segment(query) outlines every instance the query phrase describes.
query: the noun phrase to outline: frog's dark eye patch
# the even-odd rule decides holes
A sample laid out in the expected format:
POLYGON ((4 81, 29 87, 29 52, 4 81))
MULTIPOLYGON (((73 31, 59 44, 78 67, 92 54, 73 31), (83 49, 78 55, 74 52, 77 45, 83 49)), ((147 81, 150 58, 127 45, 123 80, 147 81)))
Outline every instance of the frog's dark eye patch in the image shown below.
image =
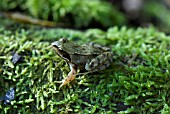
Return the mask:
POLYGON ((56 45, 52 45, 53 47, 58 48, 58 46, 56 45))
POLYGON ((59 53, 59 57, 60 56, 66 60, 72 61, 71 60, 70 55, 66 52, 62 50, 59 50, 58 55, 59 53))

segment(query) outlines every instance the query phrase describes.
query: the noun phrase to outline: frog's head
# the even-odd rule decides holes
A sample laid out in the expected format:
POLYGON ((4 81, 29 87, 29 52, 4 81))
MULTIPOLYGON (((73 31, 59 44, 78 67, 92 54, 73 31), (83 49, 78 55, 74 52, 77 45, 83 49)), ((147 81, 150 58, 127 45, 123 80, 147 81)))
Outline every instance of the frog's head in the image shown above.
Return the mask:
POLYGON ((52 43, 51 46, 55 51, 58 55, 64 59, 69 61, 70 59, 70 57, 68 51, 66 50, 68 43, 69 45, 69 40, 65 38, 61 38, 61 39, 52 43))
POLYGON ((65 38, 61 38, 60 40, 56 41, 51 44, 52 47, 55 48, 62 50, 64 49, 62 49, 65 44, 69 43, 69 41, 65 38))

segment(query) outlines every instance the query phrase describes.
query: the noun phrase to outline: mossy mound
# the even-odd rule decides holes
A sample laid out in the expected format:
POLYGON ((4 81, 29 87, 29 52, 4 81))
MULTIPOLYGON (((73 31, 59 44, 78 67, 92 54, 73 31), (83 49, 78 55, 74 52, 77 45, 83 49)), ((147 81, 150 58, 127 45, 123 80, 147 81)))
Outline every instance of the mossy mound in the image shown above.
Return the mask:
POLYGON ((4 104, 1 100, 0 105, 1 113, 48 113, 111 113, 115 112, 124 113, 148 113, 146 112, 155 113, 157 112, 166 113, 170 112, 170 99, 169 101, 170 93, 170 71, 169 73, 170 65, 170 37, 152 28, 145 29, 139 28, 135 30, 124 27, 120 29, 114 27, 109 29, 105 32, 98 29, 92 29, 82 32, 73 30, 59 29, 49 29, 28 31, 22 30, 15 32, 7 31, 2 28, 0 30, 0 75, 1 73, 0 82, 0 97, 4 95, 10 88, 15 88, 15 97, 10 104, 4 104), (50 47, 50 43, 62 37, 65 37, 80 44, 93 41, 94 42, 111 47, 114 54, 113 58, 114 60, 113 64, 106 70, 95 73, 77 76, 75 80, 68 85, 63 87, 61 90, 58 90, 59 85, 57 81, 61 80, 66 76, 69 71, 69 68, 65 62, 55 54, 50 47), (12 60, 14 57, 14 53, 17 53, 22 58, 14 64, 12 60))

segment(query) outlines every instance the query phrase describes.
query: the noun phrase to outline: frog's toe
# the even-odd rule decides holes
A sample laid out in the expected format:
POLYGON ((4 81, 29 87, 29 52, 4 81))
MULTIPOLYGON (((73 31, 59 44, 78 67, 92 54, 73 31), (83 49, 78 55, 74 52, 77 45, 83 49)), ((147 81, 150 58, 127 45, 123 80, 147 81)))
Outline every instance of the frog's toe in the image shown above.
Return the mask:
POLYGON ((67 82, 64 80, 58 82, 62 83, 61 84, 59 87, 59 91, 60 89, 60 88, 68 83, 69 82, 67 82))
POLYGON ((57 83, 62 83, 62 81, 54 81, 57 83))
POLYGON ((61 88, 64 84, 62 83, 59 87, 59 91, 61 88))
POLYGON ((60 81, 56 81, 57 83, 61 83, 60 87, 59 85, 59 90, 62 89, 60 88, 66 84, 64 80, 60 81))

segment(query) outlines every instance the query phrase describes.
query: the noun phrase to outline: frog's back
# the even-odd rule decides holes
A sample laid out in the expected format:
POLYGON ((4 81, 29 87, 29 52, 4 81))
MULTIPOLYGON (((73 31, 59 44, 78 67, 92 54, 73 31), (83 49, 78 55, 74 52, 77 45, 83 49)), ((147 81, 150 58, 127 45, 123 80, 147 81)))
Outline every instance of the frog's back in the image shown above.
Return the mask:
POLYGON ((96 55, 100 54, 104 52, 105 51, 99 48, 96 48, 88 46, 82 45, 84 46, 77 46, 75 45, 71 47, 66 49, 69 54, 73 54, 86 55, 96 55))

